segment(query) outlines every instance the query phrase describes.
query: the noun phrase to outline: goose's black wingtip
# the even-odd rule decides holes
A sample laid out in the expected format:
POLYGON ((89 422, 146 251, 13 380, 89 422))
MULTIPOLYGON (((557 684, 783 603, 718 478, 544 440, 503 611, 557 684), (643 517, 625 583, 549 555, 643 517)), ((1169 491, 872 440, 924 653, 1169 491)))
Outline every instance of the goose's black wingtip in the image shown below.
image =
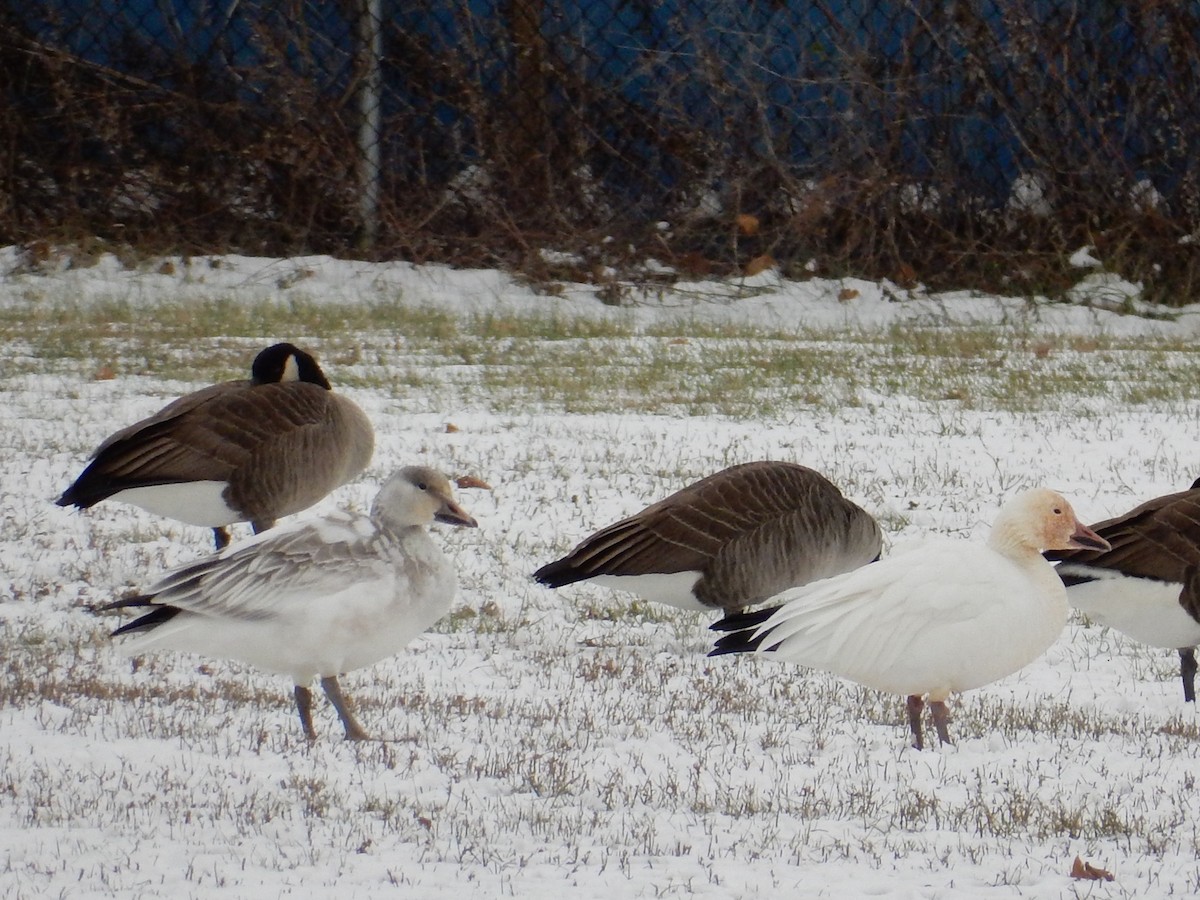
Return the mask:
POLYGON ((716 641, 713 648, 707 655, 711 657, 730 654, 749 653, 757 651, 763 643, 768 634, 757 634, 752 630, 727 633, 716 641))
POLYGON ((95 613, 107 612, 120 609, 151 606, 155 605, 155 601, 151 595, 141 594, 132 594, 112 602, 91 608, 95 613))
POLYGON ((760 632, 759 627, 767 621, 780 607, 776 606, 750 612, 729 614, 709 626, 712 631, 725 632, 716 641, 713 648, 707 655, 711 657, 729 654, 754 652, 760 649, 770 632, 760 632))
POLYGON ((157 606, 152 603, 148 602, 140 604, 125 604, 129 606, 139 605, 151 607, 149 612, 118 628, 111 633, 112 637, 133 633, 148 631, 172 619, 180 612, 179 608, 167 606, 157 606))
POLYGON ((106 499, 122 487, 99 475, 90 465, 54 502, 59 508, 72 506, 78 509, 87 509, 106 499))
POLYGON ((725 637, 716 642, 713 648, 705 655, 708 657, 716 657, 735 653, 739 651, 725 645, 725 637))
POLYGON ((171 619, 181 611, 177 608, 158 604, 153 595, 138 594, 128 596, 109 603, 89 608, 92 613, 97 615, 123 609, 148 609, 149 611, 111 632, 111 637, 149 630, 171 619))
POLYGON ((86 503, 76 488, 77 484, 71 484, 58 498, 54 500, 55 505, 62 507, 66 507, 73 506, 80 509, 87 508, 90 504, 86 503))
POLYGON ((729 613, 709 626, 710 630, 725 632, 733 632, 756 627, 764 623, 781 607, 774 606, 752 611, 729 613))
POLYGON ((584 580, 589 576, 581 572, 569 564, 566 559, 559 559, 542 566, 531 575, 532 579, 539 584, 551 588, 558 588, 584 580))

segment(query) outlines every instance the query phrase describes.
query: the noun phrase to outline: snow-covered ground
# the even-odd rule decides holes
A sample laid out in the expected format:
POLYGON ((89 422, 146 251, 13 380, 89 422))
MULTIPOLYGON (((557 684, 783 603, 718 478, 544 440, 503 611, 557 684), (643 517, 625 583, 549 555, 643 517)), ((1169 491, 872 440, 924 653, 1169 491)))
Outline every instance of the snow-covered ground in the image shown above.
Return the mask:
MULTIPOLYGON (((1043 482, 1064 491, 1089 522, 1190 483, 1196 474, 1200 402, 1070 403, 1050 412, 1017 414, 897 393, 838 410, 816 406, 764 417, 678 417, 450 403, 430 376, 425 394, 346 389, 372 415, 380 440, 371 469, 306 515, 344 504, 366 506, 385 473, 413 461, 484 478, 495 490, 459 492, 480 529, 434 529, 462 573, 455 613, 397 657, 341 679, 366 728, 393 741, 346 744, 331 710, 319 706, 317 743, 302 740, 287 681, 228 661, 160 654, 133 668, 106 636, 119 619, 86 611, 209 549, 209 534, 114 503, 75 513, 52 504, 102 437, 202 382, 127 376, 94 381, 96 360, 52 361, 30 374, 27 348, 15 340, 3 349, 0 517, 0 895, 8 897, 754 897, 1157 897, 1200 891, 1196 713, 1182 701, 1174 653, 1137 646, 1118 634, 1077 619, 1045 657, 1016 675, 953 701, 956 745, 919 753, 910 747, 901 701, 824 675, 755 659, 704 657, 712 642, 704 616, 648 607, 599 588, 541 589, 528 574, 590 532, 726 465, 758 458, 793 459, 821 470, 884 522, 889 541, 935 532, 981 536, 1001 500, 1020 487, 1043 482), (1068 875, 1076 855, 1115 874, 1113 882, 1077 881, 1068 875)), ((44 263, 31 272, 12 250, 0 252, 0 309, 34 309, 40 304, 182 302, 221 298, 363 304, 394 300, 454 311, 620 318, 640 326, 713 321, 826 330, 834 342, 898 324, 998 324, 1021 334, 1121 335, 1146 342, 1200 332, 1196 308, 1158 317, 1109 312, 1139 308, 1136 287, 1096 271, 1083 275, 1075 306, 963 295, 934 297, 861 281, 781 283, 770 272, 743 283, 687 284, 644 295, 634 308, 602 306, 587 286, 566 285, 560 297, 538 296, 502 274, 327 260, 195 259, 130 271, 109 256, 86 268, 44 263)), ((1129 381, 1138 373, 1094 370, 1091 378, 1129 381)), ((263 334, 250 348, 291 334, 263 334)))

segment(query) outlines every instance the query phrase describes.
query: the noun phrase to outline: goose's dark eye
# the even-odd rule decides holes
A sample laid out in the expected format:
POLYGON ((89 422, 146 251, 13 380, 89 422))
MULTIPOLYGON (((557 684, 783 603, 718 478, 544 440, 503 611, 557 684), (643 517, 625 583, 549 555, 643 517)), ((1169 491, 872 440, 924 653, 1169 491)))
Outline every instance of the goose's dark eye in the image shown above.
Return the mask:
POLYGON ((1054 508, 1053 512, 1054 512, 1055 515, 1061 515, 1063 511, 1059 508, 1054 508))
POLYGON ((428 487, 426 483, 422 482, 418 482, 416 486, 417 486, 419 490, 423 491, 427 491, 428 487))

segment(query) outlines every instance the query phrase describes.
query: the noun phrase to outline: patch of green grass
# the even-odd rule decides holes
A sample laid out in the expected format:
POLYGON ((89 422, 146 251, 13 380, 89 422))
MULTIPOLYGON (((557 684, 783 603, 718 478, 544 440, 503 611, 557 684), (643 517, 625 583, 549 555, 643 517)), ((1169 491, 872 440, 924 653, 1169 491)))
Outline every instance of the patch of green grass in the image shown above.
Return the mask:
POLYGON ((634 622, 660 624, 676 621, 681 616, 678 611, 667 605, 648 602, 639 598, 626 599, 626 595, 622 595, 618 600, 616 595, 605 602, 600 602, 593 598, 576 603, 581 620, 634 622))
POLYGON ((856 334, 774 329, 680 320, 639 330, 630 318, 568 318, 555 314, 465 316, 399 302, 339 305, 310 302, 237 302, 229 299, 198 303, 166 303, 148 310, 126 302, 33 302, 0 310, 0 339, 16 349, 0 364, 2 376, 49 373, 90 377, 104 366, 119 376, 137 374, 207 382, 243 376, 254 352, 268 339, 289 339, 315 350, 338 385, 361 389, 447 391, 452 401, 506 412, 537 406, 575 413, 634 412, 669 415, 722 415, 741 420, 788 415, 807 408, 827 410, 870 406, 881 398, 904 396, 927 402, 952 402, 966 409, 1036 412, 1096 398, 1133 407, 1200 399, 1200 383, 1194 377, 1199 349, 1181 340, 1040 336, 1007 326, 942 327, 906 326, 856 334))
POLYGON ((456 608, 437 622, 430 630, 443 633, 470 632, 477 634, 484 633, 495 633, 511 629, 512 625, 506 622, 498 605, 493 601, 487 601, 478 610, 469 606, 461 606, 456 608))

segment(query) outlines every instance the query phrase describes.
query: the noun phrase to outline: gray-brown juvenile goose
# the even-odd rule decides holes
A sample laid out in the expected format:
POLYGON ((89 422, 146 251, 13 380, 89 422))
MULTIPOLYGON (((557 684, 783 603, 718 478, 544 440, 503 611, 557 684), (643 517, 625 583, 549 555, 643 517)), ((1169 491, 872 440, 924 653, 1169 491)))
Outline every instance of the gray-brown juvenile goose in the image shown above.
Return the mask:
POLYGON ((213 385, 177 399, 153 415, 111 435, 96 449, 87 468, 56 502, 84 509, 110 497, 189 524, 213 528, 218 550, 230 541, 225 525, 250 521, 256 533, 272 526, 278 518, 301 511, 358 475, 369 463, 374 447, 374 430, 361 408, 334 392, 314 357, 289 343, 278 343, 259 352, 252 365, 251 378, 213 385))
POLYGON ((400 468, 381 488, 368 515, 343 511, 287 524, 169 572, 145 593, 112 603, 102 609, 136 609, 143 615, 113 632, 115 636, 128 636, 123 648, 132 655, 165 648, 239 660, 293 678, 295 700, 305 735, 314 740, 310 683, 316 678, 335 707, 350 741, 367 738, 341 691, 337 676, 392 656, 448 612, 456 587, 456 574, 425 528, 434 522, 474 528, 477 521, 457 504, 446 476, 425 466, 400 468))
POLYGON ((766 599, 786 589, 854 569, 878 558, 883 543, 880 528, 872 516, 845 498, 831 482, 812 469, 788 462, 758 461, 726 468, 588 537, 563 558, 543 566, 533 574, 538 582, 554 588, 583 581, 631 591, 649 600, 691 610, 737 610, 766 599))
POLYGON ((1111 544, 1111 550, 1056 551, 1045 554, 1050 560, 1061 560, 1056 570, 1066 587, 1069 603, 1092 618, 1150 646, 1177 649, 1185 702, 1195 702, 1196 647, 1200 642, 1200 479, 1189 490, 1157 497, 1120 516, 1097 523, 1091 528, 1111 544))

